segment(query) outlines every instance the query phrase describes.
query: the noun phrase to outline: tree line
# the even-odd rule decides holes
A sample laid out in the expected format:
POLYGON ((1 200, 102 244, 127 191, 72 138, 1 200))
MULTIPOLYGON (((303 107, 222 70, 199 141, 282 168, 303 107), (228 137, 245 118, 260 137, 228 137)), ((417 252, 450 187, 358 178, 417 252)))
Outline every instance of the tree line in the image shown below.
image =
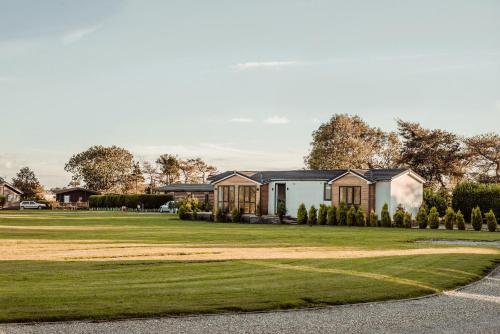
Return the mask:
POLYGON ((318 129, 312 133, 311 151, 304 158, 306 166, 311 169, 365 168, 396 168, 405 167, 410 168, 423 177, 426 181, 427 185, 435 189, 442 188, 450 188, 462 181, 469 180, 485 183, 500 183, 500 135, 495 133, 487 133, 468 137, 462 136, 440 129, 429 129, 422 127, 419 123, 405 121, 397 119, 397 132, 387 132, 377 127, 372 127, 358 116, 352 116, 345 114, 334 114, 330 120, 320 125, 318 129))

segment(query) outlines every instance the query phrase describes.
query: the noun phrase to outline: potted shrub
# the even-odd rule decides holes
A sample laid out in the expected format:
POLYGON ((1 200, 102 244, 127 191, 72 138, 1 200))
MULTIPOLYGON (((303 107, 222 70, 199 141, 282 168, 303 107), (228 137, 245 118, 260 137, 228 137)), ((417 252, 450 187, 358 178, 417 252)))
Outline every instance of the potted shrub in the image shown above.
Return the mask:
POLYGON ((366 215, 364 211, 361 207, 359 207, 356 213, 356 225, 362 227, 366 225, 366 215))
POLYGON ((304 203, 301 203, 298 208, 297 215, 297 223, 300 224, 306 224, 308 220, 307 210, 304 203))
POLYGON ((411 228, 412 218, 412 214, 408 212, 407 211, 404 215, 403 226, 405 228, 411 228))
POLYGON ((381 214, 381 223, 382 227, 391 227, 391 219, 388 208, 388 204, 386 202, 383 206, 381 214))
POLYGON ((494 213, 492 209, 490 209, 490 211, 485 214, 485 217, 488 229, 491 232, 495 232, 497 228, 497 221, 494 213))
POLYGON ((427 228, 428 220, 427 212, 425 207, 423 205, 419 210, 416 217, 416 222, 417 222, 420 229, 425 229, 427 228))
POLYGON ((454 225, 456 220, 456 215, 454 211, 451 207, 448 207, 445 214, 444 219, 445 228, 448 230, 453 230, 454 225))
POLYGON ((236 223, 240 221, 240 213, 238 209, 237 208, 233 208, 231 211, 230 216, 231 214, 231 222, 236 223))
POLYGON ((278 213, 279 222, 282 223, 285 215, 286 215, 287 212, 285 204, 283 201, 280 201, 277 208, 277 215, 278 213))
POLYGON ((439 214, 436 207, 432 207, 429 213, 428 218, 428 223, 431 229, 438 229, 439 227, 440 222, 439 221, 439 214))
POLYGON ((345 202, 340 202, 339 208, 337 210, 337 220, 338 224, 343 226, 347 225, 347 207, 345 202))
POLYGON ((328 207, 324 204, 320 204, 318 212, 318 224, 321 225, 326 225, 327 219, 327 215, 328 207))
POLYGON ((308 224, 311 226, 317 224, 317 210, 314 205, 312 206, 311 206, 309 211, 308 218, 308 224))
POLYGON ((480 209, 477 205, 476 208, 473 209, 471 215, 471 224, 475 231, 480 231, 482 227, 482 214, 480 209))
POLYGON ((373 227, 377 227, 378 225, 378 216, 376 212, 372 209, 370 213, 369 222, 370 220, 370 226, 373 227))
POLYGON ((334 206, 329 206, 327 212, 327 224, 330 225, 336 225, 338 224, 336 214, 336 207, 334 206))
POLYGON ((394 226, 400 228, 402 228, 404 225, 404 221, 405 213, 403 209, 402 208, 398 208, 394 214, 393 217, 394 226))
POLYGON ((457 228, 460 230, 465 230, 466 225, 465 224, 465 220, 463 215, 461 211, 459 209, 458 212, 456 214, 456 218, 457 228))

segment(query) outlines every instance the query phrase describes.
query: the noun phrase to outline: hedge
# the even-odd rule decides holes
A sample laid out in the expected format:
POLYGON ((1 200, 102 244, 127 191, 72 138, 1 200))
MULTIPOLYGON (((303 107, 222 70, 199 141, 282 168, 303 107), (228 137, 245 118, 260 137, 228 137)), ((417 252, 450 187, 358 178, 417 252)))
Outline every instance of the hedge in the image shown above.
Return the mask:
POLYGON ((144 209, 159 209, 160 206, 174 199, 172 195, 164 194, 136 194, 132 195, 93 195, 89 197, 89 208, 114 208, 125 207, 133 209, 136 209, 138 205, 142 205, 144 209))
POLYGON ((466 218, 471 217, 472 211, 477 205, 483 213, 493 209, 495 216, 500 217, 500 183, 492 184, 483 184, 471 182, 465 182, 456 186, 453 191, 452 204, 453 209, 456 211, 460 210, 466 218))

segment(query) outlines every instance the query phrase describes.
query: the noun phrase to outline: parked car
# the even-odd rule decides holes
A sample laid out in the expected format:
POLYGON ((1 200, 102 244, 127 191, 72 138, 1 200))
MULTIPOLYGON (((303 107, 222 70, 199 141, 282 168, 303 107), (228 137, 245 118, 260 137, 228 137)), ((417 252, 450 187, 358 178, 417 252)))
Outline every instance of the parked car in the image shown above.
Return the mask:
POLYGON ((176 213, 177 211, 177 206, 175 201, 170 201, 164 204, 165 205, 160 206, 159 211, 160 212, 172 213, 176 213))
POLYGON ((20 202, 20 208, 21 210, 26 209, 39 209, 39 210, 47 208, 47 205, 42 203, 39 203, 35 201, 24 201, 20 202))

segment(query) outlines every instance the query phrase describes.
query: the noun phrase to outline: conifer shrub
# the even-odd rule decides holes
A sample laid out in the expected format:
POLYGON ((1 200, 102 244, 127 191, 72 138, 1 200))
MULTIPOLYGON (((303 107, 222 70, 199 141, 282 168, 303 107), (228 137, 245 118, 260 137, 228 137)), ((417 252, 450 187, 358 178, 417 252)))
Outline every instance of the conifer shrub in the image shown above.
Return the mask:
POLYGON ((364 211, 361 207, 359 207, 356 213, 356 225, 359 226, 363 227, 363 226, 367 225, 366 216, 365 212, 364 211))
POLYGON ((433 229, 438 229, 439 227, 440 222, 439 219, 439 214, 436 207, 432 207, 429 213, 428 218, 428 223, 430 228, 433 229))
POLYGON ((408 212, 407 211, 404 215, 403 227, 406 228, 411 228, 412 220, 412 214, 408 212))
POLYGON ((456 220, 456 215, 454 211, 451 207, 448 207, 445 214, 444 219, 445 228, 448 230, 453 230, 456 220))
POLYGON ((327 224, 330 225, 337 225, 336 208, 335 206, 329 206, 327 212, 327 224))
POLYGON ((371 227, 377 227, 378 225, 378 216, 376 212, 372 209, 372 211, 370 213, 369 222, 371 227))
POLYGON ((231 217, 231 222, 236 223, 240 221, 240 213, 238 209, 237 208, 233 208, 230 213, 231 217))
POLYGON ((314 205, 310 207, 308 215, 308 224, 311 226, 317 224, 317 210, 314 205))
POLYGON ((391 227, 391 219, 388 208, 388 204, 386 202, 383 206, 381 213, 381 226, 384 227, 391 227))
POLYGON ((485 217, 488 229, 491 232, 495 232, 497 228, 497 221, 494 213, 492 209, 490 209, 490 211, 485 214, 485 217))
POLYGON ((347 226, 356 226, 356 210, 354 207, 350 207, 348 211, 347 212, 347 226))
POLYGON ((423 205, 419 210, 416 217, 416 221, 420 229, 426 229, 428 224, 428 217, 426 208, 423 205))
POLYGON ((401 208, 398 208, 394 214, 393 217, 393 224, 395 227, 402 228, 404 224, 405 211, 401 208))
POLYGON ((297 215, 297 223, 300 224, 305 224, 309 221, 308 220, 307 210, 304 203, 301 203, 298 208, 297 215))
POLYGON ((456 218, 457 228, 460 230, 465 230, 466 226, 465 224, 465 220, 463 215, 461 211, 459 209, 458 212, 456 214, 456 218))
POLYGON ((479 206, 477 206, 472 210, 471 217, 471 222, 472 226, 475 231, 480 231, 482 227, 483 220, 482 218, 482 214, 480 209, 479 206))
POLYGON ((285 215, 286 215, 287 211, 285 203, 282 201, 280 201, 277 208, 277 212, 280 223, 282 223, 285 215))
POLYGON ((340 202, 339 207, 337 210, 337 219, 338 225, 345 226, 347 225, 347 210, 348 210, 345 202, 340 202))
POLYGON ((324 204, 320 204, 318 212, 318 224, 321 225, 326 225, 327 221, 327 218, 328 206, 324 204))
POLYGON ((224 222, 225 220, 225 216, 223 211, 222 208, 217 208, 215 213, 215 217, 214 217, 216 222, 224 222))

